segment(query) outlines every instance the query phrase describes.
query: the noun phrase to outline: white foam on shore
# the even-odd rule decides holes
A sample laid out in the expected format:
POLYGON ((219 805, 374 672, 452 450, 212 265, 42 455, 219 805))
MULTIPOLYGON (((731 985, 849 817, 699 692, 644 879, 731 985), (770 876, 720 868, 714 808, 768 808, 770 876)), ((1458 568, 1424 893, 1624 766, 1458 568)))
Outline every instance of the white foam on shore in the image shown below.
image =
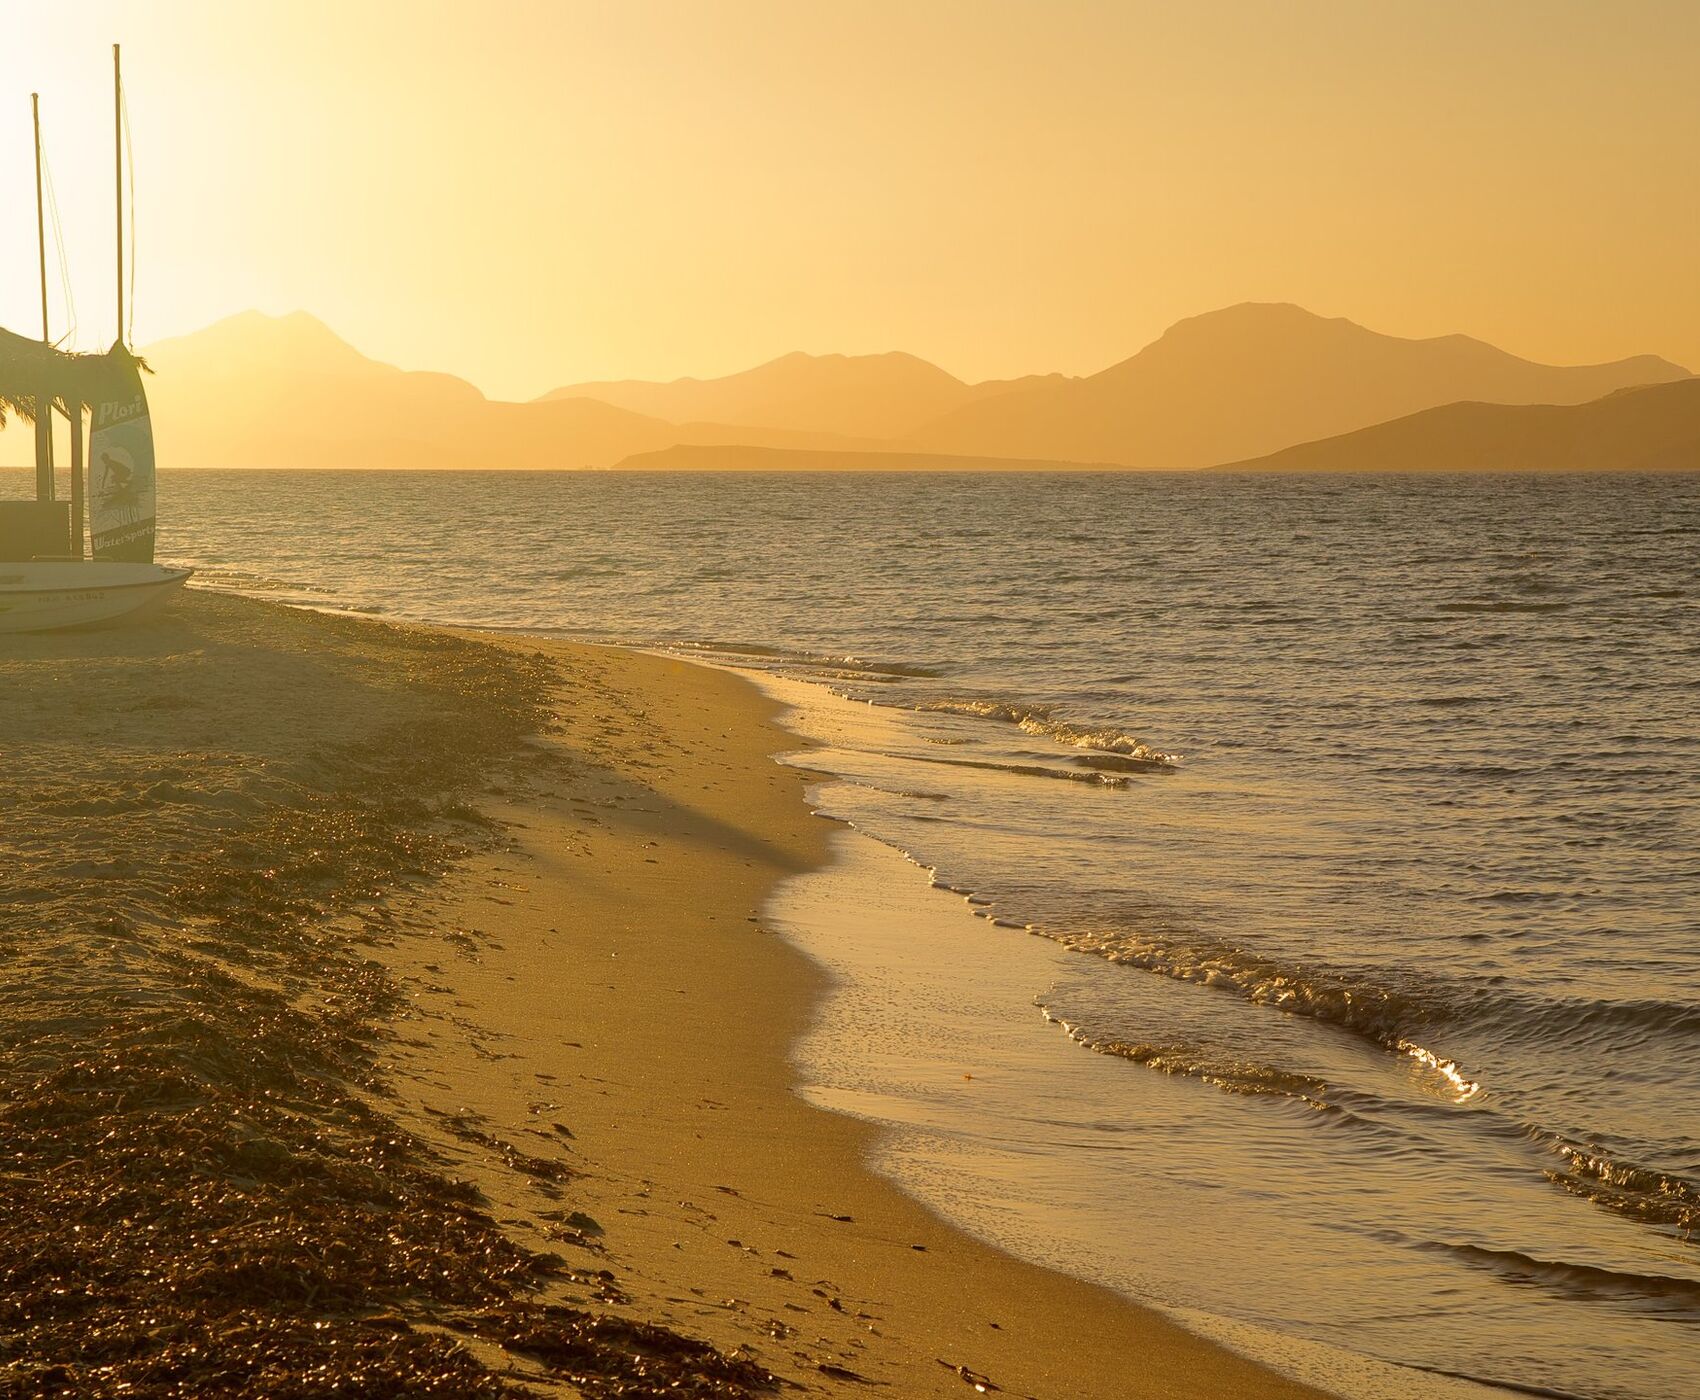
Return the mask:
MULTIPOLYGON (((1188 1138, 1200 1114, 1232 1116, 1242 1105, 1157 1075, 1132 1075, 1106 1057, 1083 1054, 1037 1005, 1058 980, 1079 973, 1079 954, 988 917, 979 900, 937 886, 932 873, 903 853, 847 824, 832 834, 830 864, 781 883, 762 912, 765 920, 826 970, 830 988, 793 1055, 802 1095, 815 1105, 883 1126, 869 1166, 967 1233, 1026 1260, 1111 1288, 1217 1343, 1345 1400, 1487 1400, 1505 1390, 1395 1364, 1200 1307, 1175 1280, 1176 1262, 1202 1241, 1213 1260, 1244 1260, 1246 1288, 1279 1288, 1282 1273, 1318 1266, 1307 1250, 1280 1261, 1282 1221, 1268 1219, 1234 1192, 1164 1174, 1165 1145, 1188 1138)), ((745 672, 766 694, 787 707, 780 723, 817 743, 877 744, 879 728, 903 724, 900 714, 835 696, 822 686, 765 672, 745 672)), ((1222 1163, 1223 1177, 1243 1182, 1260 1170, 1249 1146, 1247 1159, 1222 1163)), ((830 809, 837 778, 811 789, 811 800, 830 809)), ((794 761, 811 767, 821 753, 801 751, 794 761)))
POLYGON ((1251 1281, 1280 1243, 1247 1234, 1248 1222, 1228 1207, 1213 1217, 1197 1213, 1197 1192, 1170 1192, 1145 1158, 1162 1149, 1136 1130, 1159 1098, 1183 1114, 1188 1091, 1159 1076, 1131 1076, 1103 1057, 1084 1055, 1034 1006, 1034 999, 1070 969, 1073 955, 1051 943, 976 917, 962 897, 931 887, 924 871, 890 848, 848 827, 833 833, 830 865, 785 881, 769 900, 763 918, 828 971, 831 987, 794 1055, 804 1098, 818 1106, 873 1121, 886 1129, 869 1165, 966 1232, 1022 1258, 1103 1285, 1163 1312, 1184 1327, 1297 1379, 1352 1400, 1483 1400, 1506 1391, 1421 1372, 1184 1305, 1165 1265, 1178 1233, 1222 1235, 1218 1248, 1239 1246, 1251 1281))

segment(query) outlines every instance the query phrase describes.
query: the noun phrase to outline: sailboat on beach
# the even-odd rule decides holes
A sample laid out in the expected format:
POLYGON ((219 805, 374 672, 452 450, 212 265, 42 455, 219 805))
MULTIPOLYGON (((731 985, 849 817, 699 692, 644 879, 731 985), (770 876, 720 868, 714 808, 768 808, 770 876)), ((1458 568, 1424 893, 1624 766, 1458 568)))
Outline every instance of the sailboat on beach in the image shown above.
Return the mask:
POLYGON ((119 48, 114 45, 114 101, 117 126, 118 338, 105 354, 76 354, 59 351, 51 342, 48 312, 39 104, 34 98, 37 202, 41 287, 42 335, 38 342, 0 328, 0 425, 10 414, 35 426, 36 495, 34 501, 0 501, 0 632, 40 631, 105 622, 133 614, 177 592, 193 571, 154 564, 155 519, 154 446, 140 362, 126 345, 124 330, 122 81, 119 48), (53 455, 53 414, 70 424, 71 494, 68 503, 56 500, 53 455), (85 466, 84 411, 91 415, 85 466), (85 559, 85 504, 88 554, 85 559))

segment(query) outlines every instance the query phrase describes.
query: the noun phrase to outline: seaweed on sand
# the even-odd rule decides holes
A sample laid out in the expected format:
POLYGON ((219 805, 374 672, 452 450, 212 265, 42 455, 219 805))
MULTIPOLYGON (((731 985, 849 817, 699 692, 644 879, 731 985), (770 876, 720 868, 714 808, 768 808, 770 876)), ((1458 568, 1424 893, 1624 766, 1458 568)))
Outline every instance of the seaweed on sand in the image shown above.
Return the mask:
POLYGON ((8 970, 0 989, 0 1395, 266 1396, 411 1394, 476 1397, 529 1394, 520 1382, 491 1370, 455 1336, 477 1337, 527 1356, 589 1396, 743 1397, 772 1383, 766 1371, 664 1329, 538 1302, 534 1290, 562 1267, 505 1236, 476 1196, 383 1112, 373 1050, 397 998, 386 974, 340 928, 397 883, 425 879, 455 858, 440 816, 546 721, 541 699, 553 681, 543 663, 473 642, 201 596, 187 600, 168 625, 0 657, 0 734, 39 736, 11 743, 0 776, 0 951, 8 970), (146 736, 111 742, 110 715, 146 709, 146 736), (58 688, 52 727, 41 724, 41 692, 58 688), (198 704, 155 704, 191 686, 198 704))

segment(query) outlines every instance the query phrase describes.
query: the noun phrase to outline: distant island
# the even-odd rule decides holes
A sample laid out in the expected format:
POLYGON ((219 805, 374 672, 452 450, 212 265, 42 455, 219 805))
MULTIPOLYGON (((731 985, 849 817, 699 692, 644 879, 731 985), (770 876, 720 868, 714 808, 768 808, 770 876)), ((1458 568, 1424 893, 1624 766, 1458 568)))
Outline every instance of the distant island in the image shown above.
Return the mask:
POLYGON ((1218 466, 1219 472, 1536 472, 1648 472, 1700 470, 1700 378, 1621 391, 1582 405, 1503 405, 1476 403, 1451 404, 1318 442, 1299 445, 1260 458, 1218 466))
POLYGON ((615 470, 663 470, 785 472, 809 471, 1020 472, 1099 470, 1126 470, 1114 464, 883 451, 843 451, 683 444, 651 452, 633 454, 615 464, 615 470))
MULTIPOLYGON (((527 402, 492 401, 470 382, 448 374, 408 371, 368 358, 306 312, 274 317, 251 311, 145 349, 161 459, 169 467, 442 469, 939 470, 1196 469, 1231 463, 1239 470, 1356 470, 1308 463, 1371 460, 1463 469, 1516 456, 1533 463, 1551 441, 1554 467, 1625 453, 1598 436, 1566 442, 1560 427, 1544 439, 1532 428, 1545 414, 1496 416, 1477 408, 1601 404, 1620 390, 1690 382, 1689 370, 1653 355, 1569 368, 1538 364, 1461 335, 1405 340, 1283 304, 1243 304, 1182 321, 1135 355, 1083 379, 1053 374, 970 384, 911 354, 790 354, 720 378, 579 383, 527 402), (1452 416, 1412 427, 1410 418, 1451 407, 1452 416), (1353 437, 1386 426, 1385 438, 1353 437)), ((1636 399, 1596 415, 1667 461, 1684 461, 1661 400, 1636 399)), ((0 432, 0 461, 29 461, 25 434, 0 432)))

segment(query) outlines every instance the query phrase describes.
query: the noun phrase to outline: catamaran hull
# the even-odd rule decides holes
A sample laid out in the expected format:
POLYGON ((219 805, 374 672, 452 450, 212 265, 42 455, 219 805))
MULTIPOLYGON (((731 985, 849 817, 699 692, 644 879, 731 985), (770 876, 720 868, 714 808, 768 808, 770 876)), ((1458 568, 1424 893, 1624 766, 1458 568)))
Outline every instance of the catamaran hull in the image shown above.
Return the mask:
POLYGON ((95 626, 143 615, 176 594, 194 571, 139 564, 46 563, 0 566, 0 633, 36 632, 95 626))

